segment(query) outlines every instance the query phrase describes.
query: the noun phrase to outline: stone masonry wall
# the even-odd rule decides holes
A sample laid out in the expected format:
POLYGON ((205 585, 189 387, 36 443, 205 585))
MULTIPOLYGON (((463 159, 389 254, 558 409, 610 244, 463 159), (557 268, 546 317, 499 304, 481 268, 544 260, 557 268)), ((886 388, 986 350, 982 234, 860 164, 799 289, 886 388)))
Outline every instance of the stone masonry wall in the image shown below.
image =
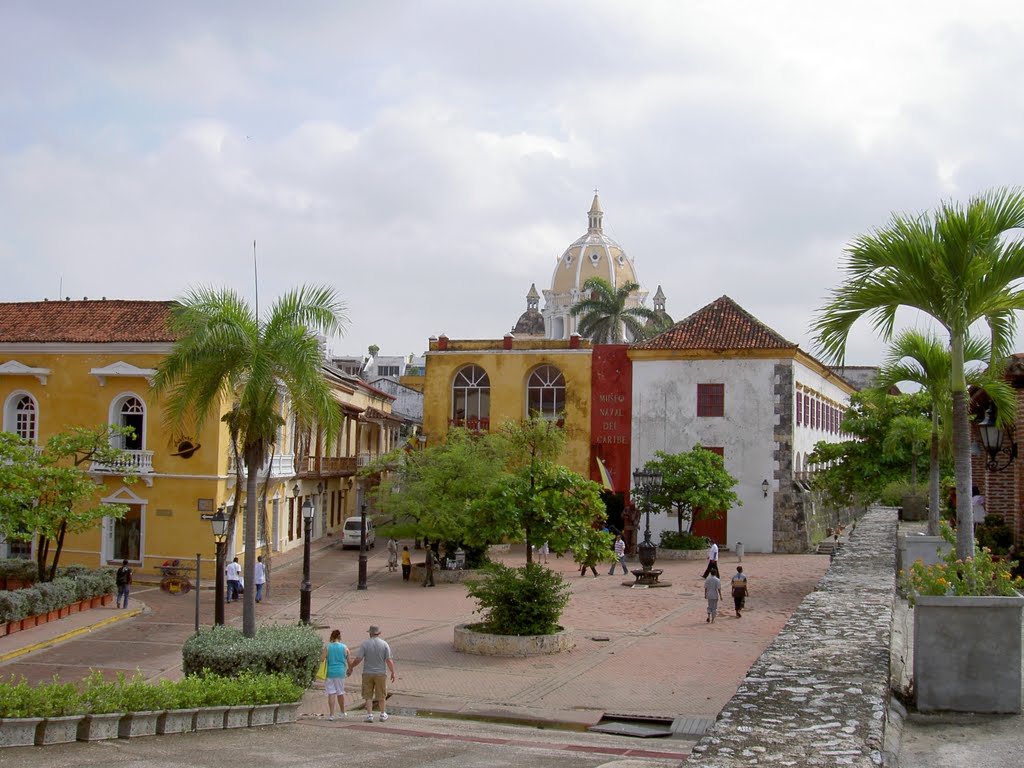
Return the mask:
POLYGON ((883 735, 889 698, 889 644, 895 589, 896 517, 894 511, 872 509, 857 524, 856 529, 812 594, 807 596, 776 639, 752 667, 711 731, 696 745, 687 764, 708 768, 737 768, 741 766, 879 766, 882 762, 883 735))

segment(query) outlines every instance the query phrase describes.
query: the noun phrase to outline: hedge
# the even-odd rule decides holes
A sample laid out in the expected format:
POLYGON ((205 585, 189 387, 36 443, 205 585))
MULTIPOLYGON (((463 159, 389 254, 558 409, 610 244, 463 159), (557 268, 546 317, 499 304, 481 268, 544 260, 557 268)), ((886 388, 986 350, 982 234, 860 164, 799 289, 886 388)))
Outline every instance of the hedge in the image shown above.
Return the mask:
POLYGON ((285 626, 276 625, 260 627, 254 638, 245 638, 241 630, 233 627, 221 626, 202 629, 186 641, 182 649, 184 675, 194 675, 205 671, 226 677, 234 677, 246 672, 257 674, 284 674, 304 689, 310 686, 318 669, 323 646, 322 640, 312 627, 304 625, 285 626))
POLYGON ((50 582, 40 582, 31 587, 17 590, 0 590, 0 622, 14 621, 35 615, 44 614, 79 601, 110 594, 116 590, 115 572, 110 569, 102 569, 94 571, 80 568, 67 570, 77 575, 62 575, 50 582))

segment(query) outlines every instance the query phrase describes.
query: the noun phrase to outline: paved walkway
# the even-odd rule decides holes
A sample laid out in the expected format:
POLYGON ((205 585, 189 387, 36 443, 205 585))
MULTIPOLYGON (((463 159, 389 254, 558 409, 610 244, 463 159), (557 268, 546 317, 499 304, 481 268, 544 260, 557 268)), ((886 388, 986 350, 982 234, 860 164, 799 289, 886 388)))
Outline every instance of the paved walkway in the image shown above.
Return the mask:
MULTIPOLYGON (((550 557, 549 567, 565 574, 573 593, 562 623, 575 631, 576 648, 556 656, 520 659, 481 657, 455 653, 452 647, 453 625, 475 620, 475 604, 457 583, 425 589, 388 572, 381 547, 370 553, 368 591, 355 590, 358 553, 327 546, 313 554, 313 620, 325 639, 331 628, 341 628, 344 642, 361 643, 370 624, 378 624, 395 651, 398 676, 388 708, 399 714, 436 714, 583 727, 611 714, 690 722, 713 719, 733 694, 748 669, 828 567, 828 557, 813 555, 747 555, 743 562, 752 590, 743 618, 734 618, 728 596, 715 624, 707 624, 700 574, 704 562, 659 560, 670 588, 636 590, 623 586, 623 576, 580 577, 571 559, 550 557)), ((52 678, 81 679, 91 670, 140 672, 150 679, 181 676, 180 646, 194 629, 194 594, 174 597, 153 587, 136 586, 129 611, 100 608, 0 639, 0 675, 17 674, 34 681, 52 678)), ((271 593, 258 608, 260 622, 297 622, 301 565, 294 561, 276 564, 271 593)), ((327 712, 323 692, 309 691, 302 712, 310 718, 327 712)), ((212 624, 213 592, 200 591, 200 622, 212 624)), ((499 559, 516 566, 525 560, 522 548, 514 548, 499 559)), ((228 623, 241 624, 241 604, 226 605, 228 623)), ((721 564, 725 578, 735 571, 736 557, 725 552, 721 564)), ((348 708, 361 705, 358 695, 349 697, 348 708)))

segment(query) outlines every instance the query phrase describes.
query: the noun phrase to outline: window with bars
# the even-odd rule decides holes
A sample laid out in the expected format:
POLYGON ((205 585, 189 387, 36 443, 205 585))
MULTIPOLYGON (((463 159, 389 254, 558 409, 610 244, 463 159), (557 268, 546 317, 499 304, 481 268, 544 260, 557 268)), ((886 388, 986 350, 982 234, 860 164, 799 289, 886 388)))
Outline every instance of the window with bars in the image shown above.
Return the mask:
POLYGON ((472 429, 487 429, 489 424, 489 413, 490 391, 488 375, 484 369, 476 365, 467 365, 456 373, 452 386, 452 403, 451 424, 465 427, 472 429))
POLYGON ((532 371, 527 384, 527 415, 547 420, 557 420, 563 417, 565 406, 565 380, 561 371, 553 365, 543 365, 532 371))
POLYGON ((724 384, 720 383, 697 384, 697 417, 720 417, 724 416, 724 384))
POLYGON ((14 411, 14 432, 22 438, 35 443, 37 435, 37 412, 35 400, 30 395, 24 395, 17 401, 14 411))
POLYGON ((803 418, 803 396, 801 393, 797 393, 796 398, 796 417, 795 421, 797 426, 801 426, 803 418))

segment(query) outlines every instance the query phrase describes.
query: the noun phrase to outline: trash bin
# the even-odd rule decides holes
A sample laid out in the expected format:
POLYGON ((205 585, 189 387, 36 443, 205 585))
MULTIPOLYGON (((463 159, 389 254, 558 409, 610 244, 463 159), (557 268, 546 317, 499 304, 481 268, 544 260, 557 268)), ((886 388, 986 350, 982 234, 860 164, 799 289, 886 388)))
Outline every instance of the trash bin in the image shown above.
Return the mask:
POLYGON ((744 546, 742 542, 736 542, 735 550, 738 562, 742 562, 744 554, 744 546))

